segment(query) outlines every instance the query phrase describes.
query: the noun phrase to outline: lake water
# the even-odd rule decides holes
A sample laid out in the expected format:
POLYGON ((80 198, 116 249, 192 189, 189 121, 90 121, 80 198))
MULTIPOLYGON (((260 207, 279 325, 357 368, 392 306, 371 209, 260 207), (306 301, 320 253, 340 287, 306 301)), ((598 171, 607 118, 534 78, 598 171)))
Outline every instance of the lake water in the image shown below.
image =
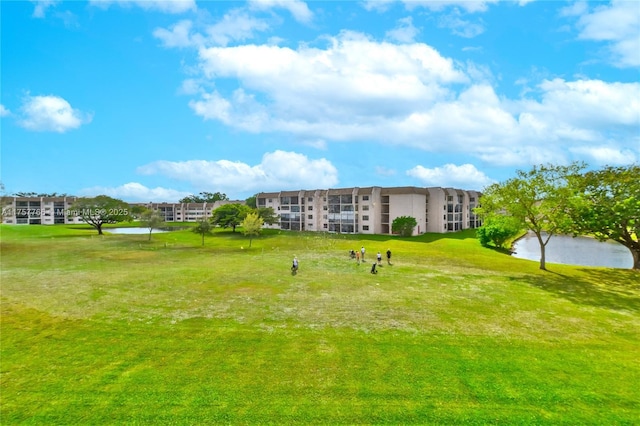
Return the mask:
MULTIPOLYGON (((546 262, 555 263, 588 266, 597 266, 629 269, 633 267, 633 259, 629 249, 616 242, 600 242, 596 239, 585 237, 575 237, 561 235, 552 237, 546 247, 546 262)), ((536 261, 540 261, 540 245, 534 233, 529 233, 514 244, 514 257, 536 261)))
MULTIPOLYGON (((103 228, 103 231, 116 234, 149 234, 149 228, 131 227, 124 227, 122 228, 103 228)), ((153 229, 153 233, 159 233, 168 232, 167 230, 153 229)))

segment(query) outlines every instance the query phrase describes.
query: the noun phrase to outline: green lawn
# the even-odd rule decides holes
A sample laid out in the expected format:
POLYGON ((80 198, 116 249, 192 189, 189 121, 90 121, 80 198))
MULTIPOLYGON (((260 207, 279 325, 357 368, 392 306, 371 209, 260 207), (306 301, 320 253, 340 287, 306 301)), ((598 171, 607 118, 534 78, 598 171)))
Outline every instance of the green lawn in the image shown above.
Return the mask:
POLYGON ((250 244, 240 233, 218 231, 201 245, 201 237, 186 230, 149 235, 103 235, 79 226, 0 226, 1 269, 0 424, 433 424, 639 424, 640 413, 640 274, 629 270, 548 265, 549 271, 539 271, 538 264, 480 247, 472 231, 446 235, 432 234, 406 239, 384 236, 354 236, 268 231, 250 244), (383 265, 376 276, 368 272, 377 251, 393 250, 392 265, 383 265), (348 258, 348 249, 368 248, 366 263, 359 266, 348 258), (294 277, 288 271, 294 254, 300 259, 300 272, 294 277))

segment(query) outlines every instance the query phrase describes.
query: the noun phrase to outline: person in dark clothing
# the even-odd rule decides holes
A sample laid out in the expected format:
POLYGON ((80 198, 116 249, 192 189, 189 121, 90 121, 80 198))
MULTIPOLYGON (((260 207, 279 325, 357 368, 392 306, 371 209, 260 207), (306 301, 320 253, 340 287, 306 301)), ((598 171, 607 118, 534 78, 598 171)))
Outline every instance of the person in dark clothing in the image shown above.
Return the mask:
POLYGON ((391 265, 390 261, 391 257, 391 253, 392 254, 390 249, 388 249, 386 253, 387 261, 389 265, 391 265))
POLYGON ((378 272, 376 268, 377 267, 377 263, 373 263, 371 269, 371 274, 377 274, 378 272))

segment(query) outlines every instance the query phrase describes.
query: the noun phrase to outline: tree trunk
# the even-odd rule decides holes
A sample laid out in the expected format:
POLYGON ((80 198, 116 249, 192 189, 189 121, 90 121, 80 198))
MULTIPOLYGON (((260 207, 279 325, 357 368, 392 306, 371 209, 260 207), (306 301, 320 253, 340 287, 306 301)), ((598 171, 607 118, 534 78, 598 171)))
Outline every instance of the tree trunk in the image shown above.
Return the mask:
POLYGON ((541 245, 541 249, 540 264, 539 268, 542 270, 546 270, 546 252, 545 254, 546 245, 541 245))
POLYGON ((545 251, 546 247, 546 243, 544 242, 543 241, 542 236, 540 232, 535 232, 535 234, 538 240, 540 247, 540 264, 539 269, 544 270, 546 270, 546 255, 545 251))
POLYGON ((638 270, 640 270, 640 250, 634 250, 632 249, 630 250, 633 258, 633 269, 638 270))
POLYGON ((152 230, 151 228, 149 235, 148 241, 151 241, 151 238, 152 230))
POLYGON ((202 236, 202 246, 204 246, 204 237, 205 235, 203 231, 202 236))
POLYGON ((96 225, 96 226, 99 235, 103 235, 102 228, 102 224, 100 224, 96 225))

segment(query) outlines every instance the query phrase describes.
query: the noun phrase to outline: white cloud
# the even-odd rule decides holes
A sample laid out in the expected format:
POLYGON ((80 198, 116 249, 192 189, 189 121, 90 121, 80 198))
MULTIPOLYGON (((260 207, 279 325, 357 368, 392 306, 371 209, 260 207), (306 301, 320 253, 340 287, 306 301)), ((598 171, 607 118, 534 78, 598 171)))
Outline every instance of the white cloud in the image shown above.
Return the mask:
POLYGON ((453 34, 459 36, 466 38, 473 38, 483 33, 485 29, 481 23, 475 23, 462 18, 459 12, 455 11, 449 14, 441 16, 438 20, 438 27, 450 29, 453 34))
POLYGON ((246 132, 286 134, 299 141, 323 141, 324 145, 339 141, 375 141, 391 146, 409 146, 431 152, 456 152, 474 156, 490 164, 511 166, 590 159, 586 150, 570 150, 576 146, 596 148, 617 139, 621 149, 640 154, 636 138, 640 121, 640 83, 615 83, 586 79, 574 80, 552 79, 529 85, 520 98, 511 99, 498 95, 492 86, 495 80, 488 68, 471 63, 456 62, 423 43, 396 44, 376 41, 364 34, 345 31, 334 37, 326 37, 326 46, 316 47, 301 44, 296 48, 254 44, 226 47, 198 48, 198 68, 201 75, 191 76, 184 86, 195 96, 188 104, 197 115, 246 132), (234 84, 217 85, 219 78, 234 84))
POLYGON ((10 109, 9 111, 4 105, 0 104, 0 117, 6 117, 11 115, 10 109))
POLYGON ((36 18, 45 18, 47 9, 55 5, 60 2, 57 0, 32 0, 32 3, 35 3, 34 11, 32 16, 36 18))
POLYGON ((153 31, 153 35, 162 41, 165 47, 176 47, 180 48, 200 45, 203 37, 191 34, 192 24, 191 20, 182 20, 171 26, 170 30, 162 28, 157 28, 153 31))
MULTIPOLYGON (((599 165, 622 165, 633 164, 640 160, 640 156, 638 152, 635 153, 628 149, 621 149, 613 144, 610 146, 580 147, 573 148, 572 151, 582 154, 592 160, 591 163, 599 165)), ((640 146, 640 136, 637 141, 637 146, 640 146)))
MULTIPOLYGON (((331 121, 327 128, 334 136, 329 138, 343 140, 354 120, 378 121, 405 114, 408 109, 435 102, 450 93, 441 83, 466 82, 465 74, 454 67, 453 61, 442 57, 432 48, 424 44, 395 45, 390 43, 377 43, 358 33, 344 32, 337 37, 329 39, 330 47, 323 49, 301 46, 296 50, 285 47, 262 45, 248 45, 225 48, 218 47, 199 50, 200 66, 206 78, 236 78, 244 88, 241 92, 235 91, 230 99, 215 91, 192 105, 195 111, 206 118, 219 117, 223 111, 222 120, 242 129, 248 121, 244 119, 238 121, 225 119, 235 106, 246 115, 255 115, 255 120, 249 120, 253 129, 259 124, 262 130, 282 130, 295 132, 306 129, 316 132, 315 125, 331 121), (268 107, 250 98, 253 92, 264 94, 263 98, 270 99, 272 103, 268 107), (336 126, 347 128, 335 134, 336 126)), ((368 122, 364 128, 372 128, 368 122)))
POLYGON ((158 11, 163 13, 178 14, 190 11, 195 11, 197 8, 195 0, 90 0, 90 4, 103 8, 108 8, 110 5, 115 4, 127 7, 136 6, 146 10, 158 11))
POLYGON ((131 182, 117 187, 100 187, 98 186, 84 189, 78 192, 83 196, 91 196, 106 195, 115 198, 121 199, 127 202, 176 202, 180 199, 189 195, 191 193, 158 187, 154 188, 149 188, 139 183, 131 182))
POLYGON ((398 20, 398 26, 394 29, 386 32, 386 38, 402 43, 413 43, 420 30, 413 25, 412 17, 410 16, 398 20))
POLYGON ((244 11, 239 9, 235 9, 224 15, 221 21, 213 25, 209 26, 206 30, 209 39, 215 45, 225 46, 233 41, 238 41, 250 39, 254 37, 256 32, 269 30, 269 25, 264 21, 249 15, 244 11))
POLYGON ((407 175, 416 178, 425 186, 434 186, 463 188, 471 188, 479 190, 495 182, 471 164, 464 164, 459 166, 452 164, 446 164, 445 166, 429 169, 419 165, 407 171, 407 175))
POLYGON ((590 13, 583 14, 579 19, 577 25, 580 31, 579 38, 589 40, 608 42, 608 46, 613 63, 620 67, 640 67, 640 7, 637 1, 618 0, 606 5, 599 5, 590 13))
POLYGON ((166 161, 158 161, 139 167, 138 172, 142 174, 160 174, 173 179, 190 182, 196 187, 204 189, 216 188, 228 193, 239 192, 249 192, 288 189, 297 189, 331 187, 338 183, 337 169, 326 159, 311 159, 300 153, 278 151, 264 154, 260 164, 252 166, 245 163, 226 160, 209 161, 203 160, 194 160, 178 162, 166 161))
POLYGON ((469 13, 484 12, 488 10, 490 4, 495 4, 500 0, 419 0, 402 0, 408 10, 410 10, 419 7, 424 7, 434 11, 441 11, 448 8, 455 8, 463 10, 469 13))
POLYGON ((305 23, 310 23, 313 19, 313 14, 310 10, 305 2, 298 0, 250 0, 250 4, 253 9, 263 10, 275 8, 282 8, 288 10, 298 22, 305 23))
POLYGON ((197 33, 193 27, 193 22, 189 20, 182 20, 173 25, 169 29, 161 28, 157 28, 153 31, 153 35, 162 41, 163 45, 168 48, 176 47, 181 48, 189 47, 226 46, 231 42, 252 39, 259 32, 267 31, 270 27, 266 22, 257 18, 251 16, 241 9, 233 9, 224 15, 217 23, 203 27, 204 34, 197 33))
POLYGON ((395 0, 365 0, 361 2, 361 3, 364 8, 369 11, 385 12, 389 9, 391 5, 397 1, 395 0))
POLYGON ((31 131, 52 131, 62 133, 79 127, 83 124, 89 123, 92 119, 92 115, 80 111, 72 108, 68 101, 58 96, 49 95, 47 96, 27 96, 21 108, 21 116, 18 122, 19 125, 31 131))

